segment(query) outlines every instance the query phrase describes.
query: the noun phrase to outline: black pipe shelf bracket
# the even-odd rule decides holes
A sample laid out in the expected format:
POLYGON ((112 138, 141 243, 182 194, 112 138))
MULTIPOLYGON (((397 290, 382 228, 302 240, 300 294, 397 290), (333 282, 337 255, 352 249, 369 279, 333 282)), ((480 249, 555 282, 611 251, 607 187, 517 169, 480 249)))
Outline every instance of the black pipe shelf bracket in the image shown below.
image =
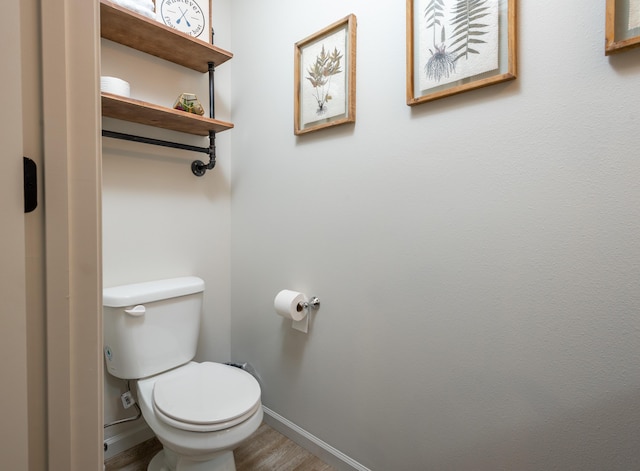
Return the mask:
MULTIPOLYGON (((215 141, 216 135, 215 131, 209 131, 209 140, 210 144, 208 149, 209 163, 205 164, 199 160, 192 161, 191 168, 193 174, 200 177, 204 175, 206 171, 214 168, 216 163, 216 150, 215 141)), ((209 86, 209 108, 210 118, 215 119, 214 74, 215 70, 215 66, 213 62, 208 62, 209 86)))
POLYGON ((101 135, 104 137, 141 143, 165 147, 179 149, 189 151, 209 154, 211 148, 207 147, 201 147, 185 144, 151 138, 123 133, 113 131, 103 130, 101 135))
MULTIPOLYGON (((194 160, 191 165, 191 169, 194 175, 200 177, 204 175, 206 171, 214 168, 216 164, 216 145, 215 147, 216 132, 212 130, 209 131, 209 147, 201 147, 135 135, 105 130, 102 130, 102 136, 110 138, 142 143, 159 146, 184 150, 207 154, 210 162, 206 163, 200 160, 194 160)), ((208 62, 209 82, 209 110, 210 118, 215 119, 214 79, 215 66, 213 62, 208 62)))

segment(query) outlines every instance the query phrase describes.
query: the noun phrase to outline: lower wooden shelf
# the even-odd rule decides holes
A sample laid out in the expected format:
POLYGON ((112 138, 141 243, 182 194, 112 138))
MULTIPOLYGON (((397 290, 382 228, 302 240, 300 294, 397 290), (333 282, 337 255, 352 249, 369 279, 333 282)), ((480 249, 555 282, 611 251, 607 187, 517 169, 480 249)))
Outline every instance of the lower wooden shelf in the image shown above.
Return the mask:
POLYGON ((156 105, 146 102, 105 92, 101 93, 103 116, 180 132, 201 136, 208 136, 210 131, 220 132, 231 129, 235 126, 230 123, 156 105))

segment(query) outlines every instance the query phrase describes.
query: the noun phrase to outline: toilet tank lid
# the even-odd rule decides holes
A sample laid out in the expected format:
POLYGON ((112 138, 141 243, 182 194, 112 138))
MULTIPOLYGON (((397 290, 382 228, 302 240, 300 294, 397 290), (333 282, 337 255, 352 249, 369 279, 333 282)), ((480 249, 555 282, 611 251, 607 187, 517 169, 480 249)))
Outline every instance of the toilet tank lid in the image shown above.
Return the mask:
POLYGON ((131 284, 105 288, 103 291, 103 306, 108 307, 123 307, 178 297, 196 293, 204 291, 204 281, 198 277, 192 276, 183 277, 131 284))

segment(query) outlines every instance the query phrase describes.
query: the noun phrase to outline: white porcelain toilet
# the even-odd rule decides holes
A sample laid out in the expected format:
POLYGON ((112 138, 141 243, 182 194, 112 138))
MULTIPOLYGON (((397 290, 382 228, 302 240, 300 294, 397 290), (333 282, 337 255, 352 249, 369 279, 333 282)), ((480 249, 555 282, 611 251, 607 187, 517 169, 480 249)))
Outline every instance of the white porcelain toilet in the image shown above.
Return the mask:
POLYGON ((261 424, 263 415, 259 384, 253 376, 240 368, 212 362, 194 363, 201 315, 204 281, 196 277, 177 278, 106 288, 103 292, 104 353, 108 372, 121 379, 136 379, 138 400, 144 419, 163 445, 163 450, 154 457, 148 471, 236 471, 232 450, 251 436, 261 424))

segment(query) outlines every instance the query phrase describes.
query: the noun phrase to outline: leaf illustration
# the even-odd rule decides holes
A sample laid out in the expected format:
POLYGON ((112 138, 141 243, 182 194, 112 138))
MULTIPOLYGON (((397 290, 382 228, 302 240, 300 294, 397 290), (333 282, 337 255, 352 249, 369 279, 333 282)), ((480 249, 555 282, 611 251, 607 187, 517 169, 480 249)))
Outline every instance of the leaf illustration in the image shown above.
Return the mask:
POLYGON ((470 47, 471 44, 482 44, 487 42, 478 38, 488 33, 488 31, 482 31, 490 26, 478 21, 489 14, 488 0, 457 0, 455 7, 452 9, 453 17, 451 24, 454 28, 451 37, 451 48, 457 45, 450 53, 456 54, 455 61, 463 57, 468 58, 468 54, 479 54, 480 52, 470 47))
POLYGON ((326 103, 332 98, 329 94, 330 82, 331 77, 341 72, 341 60, 343 56, 335 46, 334 51, 327 53, 323 44, 320 54, 317 55, 314 63, 307 68, 307 74, 306 78, 314 89, 313 95, 318 104, 318 108, 317 113, 320 114, 324 113, 326 109, 326 103))
POLYGON ((433 33, 434 37, 433 42, 435 45, 435 33, 436 25, 441 25, 441 20, 444 16, 444 0, 431 0, 425 9, 424 14, 427 23, 426 28, 428 31, 431 27, 434 29, 433 33))

